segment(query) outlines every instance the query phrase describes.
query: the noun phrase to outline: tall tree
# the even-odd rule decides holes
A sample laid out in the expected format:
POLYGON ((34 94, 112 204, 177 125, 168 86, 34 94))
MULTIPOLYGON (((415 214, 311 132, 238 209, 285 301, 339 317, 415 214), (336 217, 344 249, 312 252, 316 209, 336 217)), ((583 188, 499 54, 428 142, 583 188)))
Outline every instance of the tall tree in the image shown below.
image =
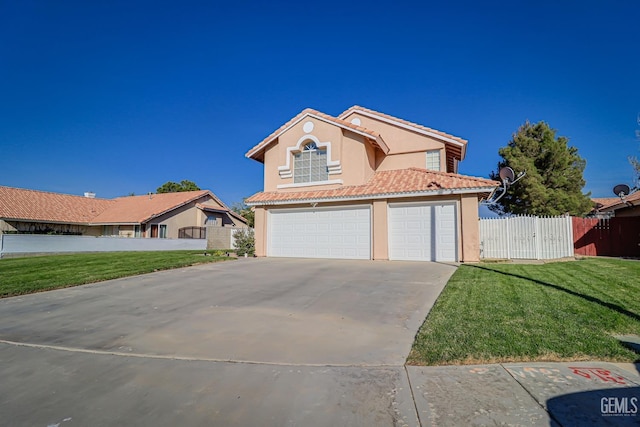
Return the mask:
POLYGON ((508 189, 507 194, 490 208, 499 213, 543 215, 561 215, 567 213, 578 216, 588 213, 592 208, 590 193, 585 194, 581 193, 585 183, 583 176, 586 161, 579 156, 577 148, 568 145, 568 138, 562 136, 556 137, 556 131, 543 121, 532 125, 528 120, 517 131, 507 145, 498 151, 503 160, 499 162, 497 171, 491 173, 491 179, 499 180, 499 169, 509 165, 515 172, 526 171, 526 176, 508 189))
POLYGON ((156 193, 169 193, 178 192, 193 191, 197 191, 201 189, 193 182, 188 180, 183 180, 179 183, 169 181, 157 188, 156 193))
POLYGON ((635 156, 630 156, 628 159, 634 170, 634 186, 640 186, 640 160, 635 156))

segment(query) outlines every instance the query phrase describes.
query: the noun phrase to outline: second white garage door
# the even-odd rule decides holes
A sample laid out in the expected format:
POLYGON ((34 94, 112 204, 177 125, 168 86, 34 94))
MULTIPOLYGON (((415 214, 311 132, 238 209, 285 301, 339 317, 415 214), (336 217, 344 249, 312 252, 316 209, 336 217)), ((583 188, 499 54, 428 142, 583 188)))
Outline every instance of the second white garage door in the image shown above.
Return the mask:
POLYGON ((456 207, 455 203, 437 204, 417 203, 415 204, 390 204, 388 212, 389 246, 389 259, 394 260, 457 262, 457 226, 456 207))
POLYGON ((327 208, 270 210, 268 220, 269 224, 268 233, 268 256, 283 257, 329 258, 354 259, 371 259, 371 218, 369 206, 353 206, 341 208, 327 208))

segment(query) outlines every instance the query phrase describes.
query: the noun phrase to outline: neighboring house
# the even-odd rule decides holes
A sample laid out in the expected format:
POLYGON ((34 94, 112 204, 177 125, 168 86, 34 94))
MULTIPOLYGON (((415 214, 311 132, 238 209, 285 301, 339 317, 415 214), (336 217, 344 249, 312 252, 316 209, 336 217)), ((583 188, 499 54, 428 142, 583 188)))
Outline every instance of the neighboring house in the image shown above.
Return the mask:
POLYGON ((498 185, 496 181, 457 174, 459 161, 465 159, 467 140, 417 124, 354 105, 336 118, 311 109, 303 111, 247 152, 245 156, 264 164, 264 191, 251 196, 245 203, 255 207, 256 255, 261 256, 440 261, 479 261, 478 202, 498 185))
POLYGON ((100 199, 88 192, 86 197, 0 186, 0 233, 40 233, 130 237, 169 238, 190 237, 205 238, 202 227, 208 225, 246 227, 246 220, 232 211, 209 190, 122 197, 114 199, 100 199))
POLYGON ((592 200, 595 204, 595 208, 593 212, 594 216, 599 217, 636 217, 640 216, 640 191, 636 191, 628 196, 625 196, 624 200, 619 197, 609 198, 593 198, 592 200))

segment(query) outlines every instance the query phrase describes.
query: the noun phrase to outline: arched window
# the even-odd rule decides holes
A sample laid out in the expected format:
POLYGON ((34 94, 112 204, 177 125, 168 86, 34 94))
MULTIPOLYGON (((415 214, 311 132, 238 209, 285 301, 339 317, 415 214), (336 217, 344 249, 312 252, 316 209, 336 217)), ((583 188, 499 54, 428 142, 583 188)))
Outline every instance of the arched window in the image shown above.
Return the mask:
POLYGON ((323 181, 328 180, 327 157, 326 149, 320 148, 312 140, 303 146, 302 151, 294 154, 294 167, 293 169, 294 183, 301 183, 323 181))

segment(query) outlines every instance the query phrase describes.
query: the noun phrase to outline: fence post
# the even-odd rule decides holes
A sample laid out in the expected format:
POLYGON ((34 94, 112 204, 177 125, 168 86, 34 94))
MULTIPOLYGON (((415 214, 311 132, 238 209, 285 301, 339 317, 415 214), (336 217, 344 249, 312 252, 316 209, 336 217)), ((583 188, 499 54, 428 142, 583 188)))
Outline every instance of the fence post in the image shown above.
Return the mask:
POLYGON ((507 243, 507 259, 512 259, 511 248, 511 232, 510 234, 511 221, 510 217, 506 217, 508 218, 505 218, 507 233, 506 231, 507 243))
POLYGON ((534 216, 534 235, 533 235, 537 260, 541 259, 541 252, 540 237, 539 239, 540 233, 540 223, 538 215, 534 216))

